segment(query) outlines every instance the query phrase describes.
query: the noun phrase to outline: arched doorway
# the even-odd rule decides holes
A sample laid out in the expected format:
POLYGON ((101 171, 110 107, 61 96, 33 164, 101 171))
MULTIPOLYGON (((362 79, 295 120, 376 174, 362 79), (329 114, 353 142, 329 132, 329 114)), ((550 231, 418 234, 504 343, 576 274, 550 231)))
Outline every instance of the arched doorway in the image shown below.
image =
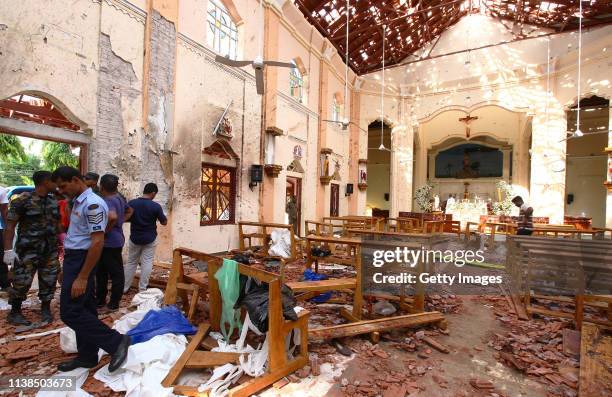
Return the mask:
MULTIPOLYGON (((607 177, 607 156, 604 149, 608 146, 609 116, 610 100, 597 96, 580 99, 580 128, 582 135, 572 135, 567 139, 566 156, 566 189, 565 216, 572 218, 592 218, 592 227, 605 227, 606 219, 606 200, 607 192, 603 182, 607 177)), ((567 110, 567 131, 573 134, 576 130, 578 109, 577 103, 567 110)))
POLYGON ((391 171, 391 127, 384 121, 377 120, 368 125, 368 159, 367 168, 368 184, 366 194, 366 213, 376 216, 383 216, 388 217, 391 206, 391 201, 390 197, 391 193, 390 183, 391 171))
POLYGON ((46 169, 51 171, 61 165, 69 165, 77 167, 84 173, 87 168, 87 148, 91 137, 83 131, 84 126, 57 102, 41 94, 35 93, 22 93, 0 100, 0 158, 2 162, 0 174, 0 183, 7 186, 32 183, 30 178, 34 171, 41 169, 46 169))

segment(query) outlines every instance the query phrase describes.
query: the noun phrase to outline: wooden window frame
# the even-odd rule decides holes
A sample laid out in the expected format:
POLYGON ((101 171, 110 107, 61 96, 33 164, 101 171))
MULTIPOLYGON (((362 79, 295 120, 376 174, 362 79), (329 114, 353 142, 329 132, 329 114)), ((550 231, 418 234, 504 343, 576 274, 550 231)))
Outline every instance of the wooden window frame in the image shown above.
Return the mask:
MULTIPOLYGON (((201 175, 200 179, 201 183, 200 200, 200 226, 224 225, 231 224, 235 224, 236 208, 236 191, 237 187, 236 174, 236 168, 234 167, 225 166, 212 163, 202 162, 201 167, 201 175), (229 205, 230 211, 230 218, 227 220, 212 219, 211 221, 203 221, 202 218, 203 213, 202 200, 202 195, 203 187, 206 184, 202 179, 203 168, 212 168, 215 175, 213 179, 211 192, 216 192, 218 184, 216 175, 218 170, 228 171, 230 174, 230 181, 229 185, 230 189, 229 205)), ((213 200, 212 207, 213 208, 212 213, 213 218, 216 217, 217 209, 216 195, 213 194, 211 199, 213 200)))
POLYGON ((222 56, 226 56, 235 61, 238 55, 238 32, 236 23, 229 11, 220 0, 209 0, 207 7, 207 15, 206 20, 207 28, 206 32, 207 36, 207 43, 217 53, 222 56), (228 44, 227 53, 223 53, 223 48, 221 35, 228 35, 228 44), (229 23, 223 22, 224 17, 229 23), (208 37, 211 32, 213 37, 208 37))

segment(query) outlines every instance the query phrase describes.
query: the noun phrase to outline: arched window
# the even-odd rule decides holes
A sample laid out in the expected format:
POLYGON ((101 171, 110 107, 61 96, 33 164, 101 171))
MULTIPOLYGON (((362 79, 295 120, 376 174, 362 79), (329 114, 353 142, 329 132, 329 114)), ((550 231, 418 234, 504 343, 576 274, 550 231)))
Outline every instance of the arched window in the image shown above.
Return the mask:
MULTIPOLYGON (((290 82, 290 95, 295 99, 301 103, 303 102, 303 85, 304 83, 302 74, 299 68, 295 67, 290 69, 289 84, 290 82)), ((291 63, 297 66, 296 62, 292 60, 291 63)))
POLYGON ((207 31, 207 43, 217 53, 235 60, 237 57, 237 37, 238 35, 236 25, 232 19, 226 7, 218 0, 208 0, 207 31))
POLYGON ((342 104, 342 100, 339 93, 335 93, 333 97, 332 104, 332 113, 331 111, 332 120, 337 121, 341 121, 342 117, 342 109, 343 111, 342 104))

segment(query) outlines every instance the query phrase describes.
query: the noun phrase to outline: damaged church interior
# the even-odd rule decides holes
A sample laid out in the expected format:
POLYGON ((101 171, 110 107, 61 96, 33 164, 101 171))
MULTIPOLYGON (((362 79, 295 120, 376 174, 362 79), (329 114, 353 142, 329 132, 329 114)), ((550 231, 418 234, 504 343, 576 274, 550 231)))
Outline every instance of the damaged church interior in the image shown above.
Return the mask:
POLYGON ((0 237, 4 247, 0 275, 0 392, 10 396, 172 396, 595 397, 612 396, 612 115, 612 2, 601 0, 26 0, 0 3, 0 237))

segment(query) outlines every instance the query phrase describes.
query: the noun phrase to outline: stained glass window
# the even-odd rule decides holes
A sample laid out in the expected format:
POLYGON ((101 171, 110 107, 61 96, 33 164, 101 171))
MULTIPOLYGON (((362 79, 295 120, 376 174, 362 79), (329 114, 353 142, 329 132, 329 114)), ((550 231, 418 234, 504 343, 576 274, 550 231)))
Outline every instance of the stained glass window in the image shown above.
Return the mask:
POLYGON ((217 53, 235 60, 237 57, 237 28, 226 8, 218 1, 208 0, 207 31, 207 41, 209 46, 217 53))
POLYGON ((342 111, 340 103, 340 102, 335 94, 333 97, 332 110, 332 120, 337 121, 341 121, 341 113, 342 111))
MULTIPOLYGON (((289 81, 290 83, 290 95, 301 103, 303 99, 303 78, 301 73, 299 69, 296 67, 290 69, 289 81)), ((297 64, 293 61, 290 61, 295 65, 297 64)))
POLYGON ((233 223, 235 218, 235 169, 209 164, 203 164, 202 169, 201 192, 201 207, 200 224, 203 226, 229 223, 233 223))

